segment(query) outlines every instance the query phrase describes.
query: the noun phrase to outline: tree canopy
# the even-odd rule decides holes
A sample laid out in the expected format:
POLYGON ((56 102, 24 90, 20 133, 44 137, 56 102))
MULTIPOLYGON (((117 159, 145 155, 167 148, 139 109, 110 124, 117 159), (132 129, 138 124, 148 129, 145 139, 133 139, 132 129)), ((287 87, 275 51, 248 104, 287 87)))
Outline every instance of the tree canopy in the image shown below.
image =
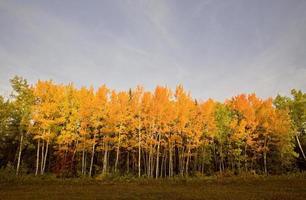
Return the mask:
POLYGON ((117 91, 110 89, 103 85, 97 89, 83 87, 79 89, 72 84, 65 85, 41 80, 31 86, 21 77, 14 77, 11 81, 13 91, 11 96, 7 98, 0 96, 0 168, 12 163, 16 168, 16 173, 20 171, 38 175, 47 172, 54 173, 58 176, 94 176, 99 174, 116 173, 120 174, 131 173, 139 176, 156 177, 171 177, 177 175, 186 176, 198 174, 209 174, 230 172, 238 174, 243 172, 250 173, 282 173, 291 170, 305 169, 306 161, 304 150, 306 146, 306 94, 299 90, 291 90, 292 97, 278 96, 274 98, 261 99, 254 94, 241 94, 221 102, 210 99, 203 101, 196 100, 186 91, 182 85, 178 85, 174 91, 167 87, 157 86, 153 92, 147 91, 140 86, 128 91, 117 91))

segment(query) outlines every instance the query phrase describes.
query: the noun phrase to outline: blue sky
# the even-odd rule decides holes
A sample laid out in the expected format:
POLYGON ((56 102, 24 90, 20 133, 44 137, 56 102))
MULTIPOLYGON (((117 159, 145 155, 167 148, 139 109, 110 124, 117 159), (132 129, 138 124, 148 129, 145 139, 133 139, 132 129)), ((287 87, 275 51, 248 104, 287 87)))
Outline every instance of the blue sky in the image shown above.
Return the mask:
POLYGON ((156 85, 166 85, 174 89, 176 84, 182 84, 196 98, 204 100, 210 97, 221 101, 234 95, 255 92, 261 97, 274 96, 278 93, 287 95, 293 87, 306 91, 306 0, 175 0, 109 0, 91 1, 75 0, 29 1, 0 0, 0 94, 8 95, 10 90, 9 79, 15 75, 24 76, 30 83, 34 83, 39 79, 51 79, 59 83, 73 82, 78 86, 97 86, 104 84, 113 89, 126 90, 139 84, 152 91, 156 85))

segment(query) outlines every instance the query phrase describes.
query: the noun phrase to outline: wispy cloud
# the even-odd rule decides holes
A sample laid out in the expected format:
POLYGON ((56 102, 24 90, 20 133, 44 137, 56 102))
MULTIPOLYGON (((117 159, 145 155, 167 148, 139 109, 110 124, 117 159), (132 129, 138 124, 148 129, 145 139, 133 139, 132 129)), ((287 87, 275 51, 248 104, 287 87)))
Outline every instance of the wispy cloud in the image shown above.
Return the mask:
POLYGON ((272 1, 263 3, 240 1, 232 4, 225 1, 194 1, 190 2, 164 1, 106 1, 89 3, 76 1, 32 2, 4 1, 0 2, 0 84, 1 93, 7 93, 9 89, 8 79, 15 74, 22 75, 33 83, 38 79, 53 79, 58 82, 75 82, 77 86, 84 85, 98 85, 105 83, 112 88, 120 90, 142 84, 148 89, 153 89, 158 83, 172 87, 181 82, 196 97, 202 99, 212 97, 220 100, 240 92, 255 92, 264 97, 287 91, 293 87, 306 89, 305 79, 306 50, 302 42, 306 39, 305 3, 282 0, 276 5, 272 1), (285 19, 278 19, 283 15, 285 19))

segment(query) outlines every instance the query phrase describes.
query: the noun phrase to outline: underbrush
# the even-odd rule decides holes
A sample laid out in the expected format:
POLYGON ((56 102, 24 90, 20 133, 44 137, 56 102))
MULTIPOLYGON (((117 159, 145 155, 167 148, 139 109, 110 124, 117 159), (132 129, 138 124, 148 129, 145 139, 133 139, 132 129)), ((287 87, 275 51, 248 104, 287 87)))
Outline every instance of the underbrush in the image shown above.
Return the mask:
POLYGON ((219 183, 226 184, 228 183, 256 181, 274 180, 293 179, 306 179, 306 172, 298 172, 280 175, 260 175, 252 173, 242 173, 238 175, 230 172, 216 173, 215 175, 211 175, 207 176, 199 173, 199 174, 196 173, 192 176, 179 176, 158 178, 158 179, 150 177, 144 176, 139 177, 133 174, 118 174, 114 173, 102 174, 97 175, 91 178, 87 176, 83 176, 74 178, 59 178, 52 174, 37 175, 25 173, 20 173, 17 177, 13 167, 9 165, 8 167, 0 169, 0 184, 68 184, 107 184, 124 183, 147 184, 196 184, 215 183, 219 183))

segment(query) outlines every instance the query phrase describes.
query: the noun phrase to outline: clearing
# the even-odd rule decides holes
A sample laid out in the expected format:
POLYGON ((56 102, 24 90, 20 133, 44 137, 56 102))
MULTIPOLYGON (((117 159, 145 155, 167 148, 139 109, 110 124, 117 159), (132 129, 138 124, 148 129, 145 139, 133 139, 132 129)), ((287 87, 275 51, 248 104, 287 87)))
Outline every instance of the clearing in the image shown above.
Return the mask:
POLYGON ((15 183, 0 183, 0 199, 6 200, 13 199, 130 199, 197 199, 218 200, 226 199, 245 200, 249 199, 256 200, 283 200, 302 200, 306 199, 306 179, 301 177, 285 177, 287 176, 275 177, 274 176, 262 178, 240 178, 236 177, 232 178, 177 180, 151 180, 147 179, 128 181, 95 181, 97 180, 84 181, 79 179, 73 180, 52 180, 26 181, 15 183))

